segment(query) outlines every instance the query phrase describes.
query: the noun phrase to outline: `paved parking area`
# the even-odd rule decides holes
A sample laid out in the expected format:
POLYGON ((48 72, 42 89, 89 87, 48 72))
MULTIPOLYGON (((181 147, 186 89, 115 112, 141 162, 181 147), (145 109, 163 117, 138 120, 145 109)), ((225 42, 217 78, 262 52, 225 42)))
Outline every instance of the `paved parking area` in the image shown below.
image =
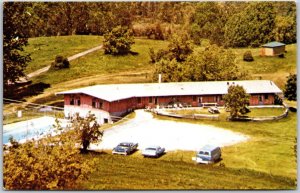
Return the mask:
POLYGON ((139 149, 142 149, 150 145, 158 145, 166 148, 167 151, 178 150, 190 150, 195 151, 207 144, 217 145, 222 147, 242 142, 249 139, 249 137, 242 134, 208 125, 204 125, 178 122, 154 119, 151 113, 146 112, 143 110, 137 110, 135 118, 126 122, 113 127, 105 131, 102 142, 97 145, 91 145, 91 149, 111 149, 121 142, 134 142, 139 143, 139 149))

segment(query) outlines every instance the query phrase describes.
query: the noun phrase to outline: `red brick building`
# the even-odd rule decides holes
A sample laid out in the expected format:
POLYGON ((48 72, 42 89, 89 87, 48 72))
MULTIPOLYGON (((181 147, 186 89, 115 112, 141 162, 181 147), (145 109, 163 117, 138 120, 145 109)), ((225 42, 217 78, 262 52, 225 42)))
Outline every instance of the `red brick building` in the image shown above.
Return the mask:
POLYGON ((221 106, 225 104, 222 98, 227 92, 228 86, 232 84, 240 85, 244 87, 247 93, 251 95, 249 103, 251 105, 273 105, 275 95, 283 93, 272 81, 264 80, 250 80, 248 81, 220 81, 198 82, 159 83, 131 84, 121 84, 99 85, 88 87, 57 93, 59 95, 64 94, 64 111, 66 117, 71 116, 78 111, 83 116, 89 111, 95 114, 100 122, 110 122, 114 116, 121 116, 135 109, 140 109, 148 107, 154 108, 171 106, 175 104, 181 107, 200 107, 206 105, 216 105, 221 106))

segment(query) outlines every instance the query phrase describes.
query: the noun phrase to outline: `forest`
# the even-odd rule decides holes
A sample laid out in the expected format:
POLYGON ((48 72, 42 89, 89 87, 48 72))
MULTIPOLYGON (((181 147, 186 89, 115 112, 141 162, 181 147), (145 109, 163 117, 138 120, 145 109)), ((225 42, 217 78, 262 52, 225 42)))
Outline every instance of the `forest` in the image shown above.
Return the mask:
MULTIPOLYGON (((165 40, 170 41, 169 50, 159 50, 156 54, 150 49, 150 55, 152 62, 159 63, 156 73, 164 73, 169 70, 163 69, 166 57, 160 57, 167 54, 167 68, 180 74, 182 70, 181 63, 186 62, 185 66, 195 70, 191 65, 195 61, 206 65, 205 59, 195 58, 206 53, 199 52, 188 58, 193 52, 193 45, 199 46, 206 42, 217 47, 210 50, 220 50, 214 55, 218 56, 224 52, 223 48, 237 48, 258 47, 265 43, 272 41, 277 41, 289 44, 296 43, 296 2, 59 2, 4 2, 3 17, 4 84, 15 83, 19 78, 25 75, 24 70, 31 59, 29 55, 23 54, 24 47, 28 45, 28 38, 39 37, 78 35, 93 35, 104 36, 114 30, 129 31, 127 36, 157 40, 165 40), (160 59, 153 61, 155 57, 160 59), (176 61, 171 62, 175 57, 176 61)), ((207 75, 207 68, 195 78, 193 74, 178 78, 170 77, 168 81, 195 81, 215 80, 207 75)), ((231 75, 221 75, 222 79, 246 79, 245 73, 231 75)), ((232 57, 227 63, 233 67, 227 74, 237 72, 231 64, 235 57, 226 51, 226 58, 232 57)), ((135 42, 132 38, 127 42, 122 40, 124 45, 130 50, 130 45, 135 42)), ((218 71, 222 72, 223 66, 218 66, 218 71)), ((106 53, 110 53, 109 49, 105 49, 106 53)), ((112 44, 104 43, 104 46, 112 44)))
MULTIPOLYGON (((81 35, 85 34, 102 35, 108 31, 119 25, 127 27, 131 29, 136 37, 141 36, 153 39, 168 39, 170 34, 185 31, 196 44, 200 44, 202 39, 207 39, 218 45, 233 47, 237 47, 258 46, 269 41, 274 40, 286 43, 296 43, 296 2, 191 2, 88 2, 21 2, 17 3, 4 3, 4 21, 8 19, 10 11, 14 11, 12 17, 20 21, 20 17, 26 19, 26 23, 22 27, 22 35, 28 37, 72 35, 77 34, 81 35)), ((6 30, 5 22, 4 23, 4 35, 6 30)), ((13 21, 17 24, 19 21, 13 21)))

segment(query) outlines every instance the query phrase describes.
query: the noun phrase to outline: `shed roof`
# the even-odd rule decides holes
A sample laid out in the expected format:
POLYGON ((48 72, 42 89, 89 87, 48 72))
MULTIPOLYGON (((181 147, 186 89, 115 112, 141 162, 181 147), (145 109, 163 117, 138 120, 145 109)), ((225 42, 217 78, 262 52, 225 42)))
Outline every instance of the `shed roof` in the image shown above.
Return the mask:
POLYGON ((267 80, 247 80, 243 81, 218 81, 196 82, 183 82, 161 83, 151 83, 129 84, 110 84, 98 85, 76 89, 62 92, 56 93, 57 95, 64 94, 77 94, 81 93, 105 100, 110 102, 123 99, 135 97, 162 96, 173 96, 196 95, 220 95, 227 94, 227 90, 228 86, 232 84, 239 85, 244 87, 247 93, 251 94, 268 93, 282 93, 282 91, 276 86, 274 82, 267 80))
POLYGON ((266 44, 262 45, 262 47, 274 48, 275 47, 285 46, 286 44, 279 42, 273 41, 275 42, 270 42, 266 44))

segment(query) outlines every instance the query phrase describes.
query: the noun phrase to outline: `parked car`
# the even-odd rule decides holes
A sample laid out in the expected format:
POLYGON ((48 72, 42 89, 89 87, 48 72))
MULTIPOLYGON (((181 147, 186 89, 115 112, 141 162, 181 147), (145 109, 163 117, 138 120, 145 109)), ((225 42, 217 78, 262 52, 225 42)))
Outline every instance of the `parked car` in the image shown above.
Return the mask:
POLYGON ((209 112, 213 114, 220 113, 218 108, 216 107, 210 107, 208 110, 209 112))
POLYGON ((207 164, 214 163, 216 161, 221 159, 221 148, 217 146, 207 145, 202 148, 196 153, 196 157, 193 157, 192 160, 196 161, 198 163, 203 163, 207 164))
POLYGON ((163 148, 159 146, 151 146, 146 148, 142 151, 142 155, 145 157, 158 157, 162 155, 165 151, 165 148, 163 148))
POLYGON ((115 148, 114 147, 112 153, 115 154, 129 155, 130 154, 137 150, 138 144, 139 143, 125 142, 121 142, 123 143, 119 143, 115 148))

